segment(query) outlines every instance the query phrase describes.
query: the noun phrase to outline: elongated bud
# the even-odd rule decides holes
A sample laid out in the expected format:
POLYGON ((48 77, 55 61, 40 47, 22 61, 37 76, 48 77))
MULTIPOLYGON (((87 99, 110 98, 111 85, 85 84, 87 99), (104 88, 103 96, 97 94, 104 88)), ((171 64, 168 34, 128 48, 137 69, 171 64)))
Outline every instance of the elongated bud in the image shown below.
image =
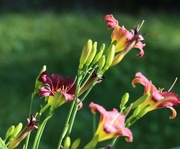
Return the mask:
POLYGON ((138 119, 142 117, 148 112, 149 112, 150 106, 147 106, 141 110, 137 116, 137 120, 138 119))
POLYGON ((14 128, 13 134, 12 132, 11 136, 10 140, 11 140, 17 136, 22 129, 23 125, 24 124, 20 123, 14 128))
POLYGON ((38 80, 41 74, 46 71, 46 65, 44 65, 41 69, 37 77, 35 82, 35 86, 34 93, 36 93, 38 89, 42 86, 42 83, 39 81, 38 80))
POLYGON ((79 146, 81 140, 79 138, 75 140, 72 144, 71 149, 77 149, 79 146))
POLYGON ((136 107, 136 109, 134 111, 132 116, 135 117, 139 114, 141 107, 142 106, 140 106, 136 107))
POLYGON ((99 61, 102 56, 105 49, 105 44, 102 44, 100 48, 100 50, 96 55, 93 61, 93 65, 94 64, 99 61))
POLYGON ((123 110, 125 109, 125 104, 128 102, 129 98, 129 93, 125 93, 122 98, 121 100, 120 109, 123 110))
POLYGON ((101 71, 105 64, 105 55, 104 55, 100 58, 99 63, 99 67, 98 72, 101 71))
POLYGON ((90 54, 87 60, 86 65, 87 66, 91 65, 90 64, 93 60, 96 54, 97 50, 97 42, 94 42, 91 53, 90 54))
POLYGON ((92 40, 89 39, 87 42, 87 43, 83 48, 82 53, 80 59, 79 69, 82 69, 88 58, 90 53, 91 53, 92 47, 92 40))
POLYGON ((66 137, 64 141, 64 145, 63 149, 69 149, 71 144, 71 141, 69 136, 67 137, 66 137))
POLYGON ((5 137, 5 141, 10 135, 11 137, 11 135, 14 131, 15 127, 13 124, 7 131, 5 137))
POLYGON ((104 69, 105 70, 109 69, 109 68, 111 65, 113 61, 115 53, 115 45, 113 42, 108 49, 107 53, 108 52, 107 54, 107 58, 104 69))

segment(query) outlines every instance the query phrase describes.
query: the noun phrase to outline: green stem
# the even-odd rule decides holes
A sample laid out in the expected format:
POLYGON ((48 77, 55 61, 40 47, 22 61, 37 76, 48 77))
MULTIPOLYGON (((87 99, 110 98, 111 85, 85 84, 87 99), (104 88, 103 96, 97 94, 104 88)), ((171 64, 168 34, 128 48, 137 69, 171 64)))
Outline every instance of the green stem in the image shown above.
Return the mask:
POLYGON ((75 96, 70 108, 66 121, 62 132, 59 139, 58 146, 57 144, 57 149, 60 149, 62 142, 64 138, 67 133, 67 131, 69 128, 69 122, 72 116, 73 110, 75 106, 78 96, 79 89, 79 85, 82 78, 82 74, 81 76, 80 72, 78 72, 78 75, 76 89, 75 96))
MULTIPOLYGON (((74 110, 73 110, 70 122, 68 133, 68 135, 70 135, 74 122, 78 109, 78 102, 76 102, 77 99, 75 101, 76 103, 75 104, 74 110)), ((85 99, 96 83, 96 82, 98 78, 98 76, 93 82, 91 86, 86 92, 84 96, 82 97, 81 102, 85 99)))
POLYGON ((44 106, 43 107, 42 109, 41 109, 39 114, 41 115, 50 105, 48 103, 44 106))
MULTIPOLYGON (((31 96, 31 99, 29 111, 29 118, 32 113, 32 107, 34 98, 36 94, 34 91, 31 96)), ((31 133, 30 131, 28 135, 26 138, 25 144, 24 145, 24 149, 27 149, 28 147, 30 137, 31 133)))
POLYGON ((32 149, 38 149, 39 147, 39 145, 43 132, 47 122, 52 116, 52 114, 50 114, 50 115, 46 117, 46 118, 42 123, 38 129, 38 131, 35 137, 35 138, 32 149))
POLYGON ((115 137, 112 141, 112 143, 111 143, 113 147, 114 148, 115 148, 116 142, 117 141, 119 137, 115 137))

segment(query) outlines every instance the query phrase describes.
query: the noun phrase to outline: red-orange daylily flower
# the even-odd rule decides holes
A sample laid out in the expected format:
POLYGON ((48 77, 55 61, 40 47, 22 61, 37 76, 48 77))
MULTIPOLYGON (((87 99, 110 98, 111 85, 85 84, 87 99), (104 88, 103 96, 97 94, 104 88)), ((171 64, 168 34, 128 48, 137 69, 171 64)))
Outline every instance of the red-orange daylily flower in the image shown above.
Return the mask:
POLYGON ((104 16, 104 20, 108 21, 107 22, 107 27, 110 28, 114 28, 114 29, 111 35, 111 43, 115 42, 116 43, 115 48, 115 56, 112 63, 112 66, 118 64, 129 51, 133 48, 137 48, 140 50, 140 54, 139 52, 138 56, 141 57, 145 54, 144 53, 143 47, 146 45, 141 42, 143 40, 144 40, 143 36, 137 33, 139 32, 140 27, 138 27, 131 31, 128 31, 123 25, 122 27, 118 25, 118 21, 114 18, 112 14, 111 14, 104 16))
POLYGON ((150 106, 149 107, 148 111, 154 110, 160 108, 167 108, 171 109, 172 113, 173 114, 169 117, 171 118, 175 118, 177 114, 175 109, 172 107, 180 104, 180 101, 178 95, 172 92, 167 91, 165 92, 161 91, 163 90, 161 89, 158 90, 152 83, 152 82, 147 79, 142 73, 138 72, 139 73, 136 73, 135 77, 132 82, 132 84, 135 88, 135 84, 138 83, 142 84, 144 87, 144 94, 150 94, 150 96, 147 100, 142 103, 142 108, 146 106, 150 106))
POLYGON ((98 136, 98 142, 113 138, 117 136, 124 136, 126 137, 126 141, 130 142, 134 141, 133 140, 132 132, 129 129, 124 126, 124 122, 125 122, 126 115, 119 113, 117 109, 113 109, 112 111, 107 111, 101 106, 92 102, 91 102, 89 106, 90 107, 93 114, 97 113, 95 112, 96 110, 100 112, 100 119, 98 127, 96 131, 95 136, 98 136))
POLYGON ((136 42, 134 44, 132 48, 136 48, 140 49, 140 53, 137 55, 140 56, 140 57, 144 55, 143 47, 146 45, 141 42, 141 41, 145 39, 143 37, 142 35, 138 35, 138 32, 136 28, 135 31, 131 31, 131 32, 127 30, 124 26, 119 26, 118 21, 114 18, 112 14, 111 14, 104 16, 104 20, 108 21, 107 22, 107 27, 110 28, 114 28, 114 29, 111 36, 112 42, 114 41, 118 42, 116 44, 116 52, 118 52, 124 50, 129 43, 131 43, 134 38, 135 38, 136 42))

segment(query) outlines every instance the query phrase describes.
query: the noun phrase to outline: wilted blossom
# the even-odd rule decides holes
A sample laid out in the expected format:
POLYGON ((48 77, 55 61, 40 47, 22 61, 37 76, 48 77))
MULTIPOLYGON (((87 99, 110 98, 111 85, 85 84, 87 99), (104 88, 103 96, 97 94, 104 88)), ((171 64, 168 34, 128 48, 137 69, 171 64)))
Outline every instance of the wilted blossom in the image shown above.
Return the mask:
POLYGON ((43 88, 42 86, 39 90, 39 93, 40 97, 48 97, 48 103, 49 101, 50 105, 55 104, 57 105, 52 105, 56 107, 61 105, 67 101, 70 101, 74 99, 74 96, 76 88, 75 81, 70 77, 69 77, 65 79, 61 76, 57 74, 53 74, 51 75, 46 71, 44 71, 40 76, 38 80, 39 81, 43 83, 43 88), (56 103, 52 103, 54 102, 55 99, 56 101, 56 103))
POLYGON ((31 115, 30 118, 27 118, 27 123, 28 123, 26 127, 21 131, 23 132, 21 132, 11 141, 10 142, 8 148, 9 149, 13 149, 17 147, 22 140, 26 137, 27 137, 28 134, 34 129, 36 129, 37 131, 38 127, 36 124, 37 122, 36 117, 35 117, 31 115))
POLYGON ((172 116, 169 117, 172 118, 176 117, 176 110, 172 107, 180 104, 180 101, 178 95, 172 92, 167 91, 163 92, 162 89, 157 89, 152 83, 152 82, 147 79, 142 73, 138 72, 139 73, 136 73, 135 77, 132 82, 132 84, 135 88, 135 84, 138 83, 142 84, 144 87, 144 94, 150 94, 150 96, 147 100, 143 102, 141 108, 149 106, 148 112, 149 111, 154 110, 160 108, 167 108, 171 109, 172 113, 172 116))
POLYGON ((131 133, 130 129, 129 129, 124 126, 124 122, 125 122, 126 115, 119 113, 117 109, 113 109, 112 111, 107 111, 101 106, 92 102, 91 102, 89 106, 90 107, 93 114, 97 113, 96 112, 96 109, 100 114, 100 119, 99 124, 94 136, 98 136, 98 142, 103 141, 109 139, 111 139, 117 136, 122 136, 126 137, 126 141, 131 142, 133 141, 132 131, 131 133))
POLYGON ((120 52, 120 53, 115 56, 113 64, 114 65, 118 63, 119 63, 125 54, 127 54, 132 48, 136 48, 140 49, 140 54, 139 52, 138 56, 141 57, 145 54, 144 53, 143 47, 146 45, 141 42, 143 40, 144 40, 143 36, 138 34, 138 28, 133 29, 135 30, 129 31, 123 26, 119 26, 118 21, 114 18, 112 14, 111 14, 104 16, 104 20, 108 21, 107 22, 107 26, 108 28, 112 28, 114 29, 111 36, 111 42, 117 41, 116 42, 116 50, 115 48, 116 53, 119 52, 120 52), (122 50, 124 52, 122 53, 121 53, 122 50))

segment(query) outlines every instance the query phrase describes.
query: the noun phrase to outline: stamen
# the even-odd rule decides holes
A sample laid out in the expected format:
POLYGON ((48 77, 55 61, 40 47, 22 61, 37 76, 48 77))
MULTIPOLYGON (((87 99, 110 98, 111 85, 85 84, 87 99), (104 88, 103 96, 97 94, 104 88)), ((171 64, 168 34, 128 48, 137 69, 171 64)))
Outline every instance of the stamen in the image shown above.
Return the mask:
POLYGON ((139 31, 144 23, 145 21, 144 19, 141 24, 137 26, 137 31, 139 31))
POLYGON ((168 91, 169 93, 174 86, 177 81, 178 78, 176 77, 173 83, 169 89, 168 91))

